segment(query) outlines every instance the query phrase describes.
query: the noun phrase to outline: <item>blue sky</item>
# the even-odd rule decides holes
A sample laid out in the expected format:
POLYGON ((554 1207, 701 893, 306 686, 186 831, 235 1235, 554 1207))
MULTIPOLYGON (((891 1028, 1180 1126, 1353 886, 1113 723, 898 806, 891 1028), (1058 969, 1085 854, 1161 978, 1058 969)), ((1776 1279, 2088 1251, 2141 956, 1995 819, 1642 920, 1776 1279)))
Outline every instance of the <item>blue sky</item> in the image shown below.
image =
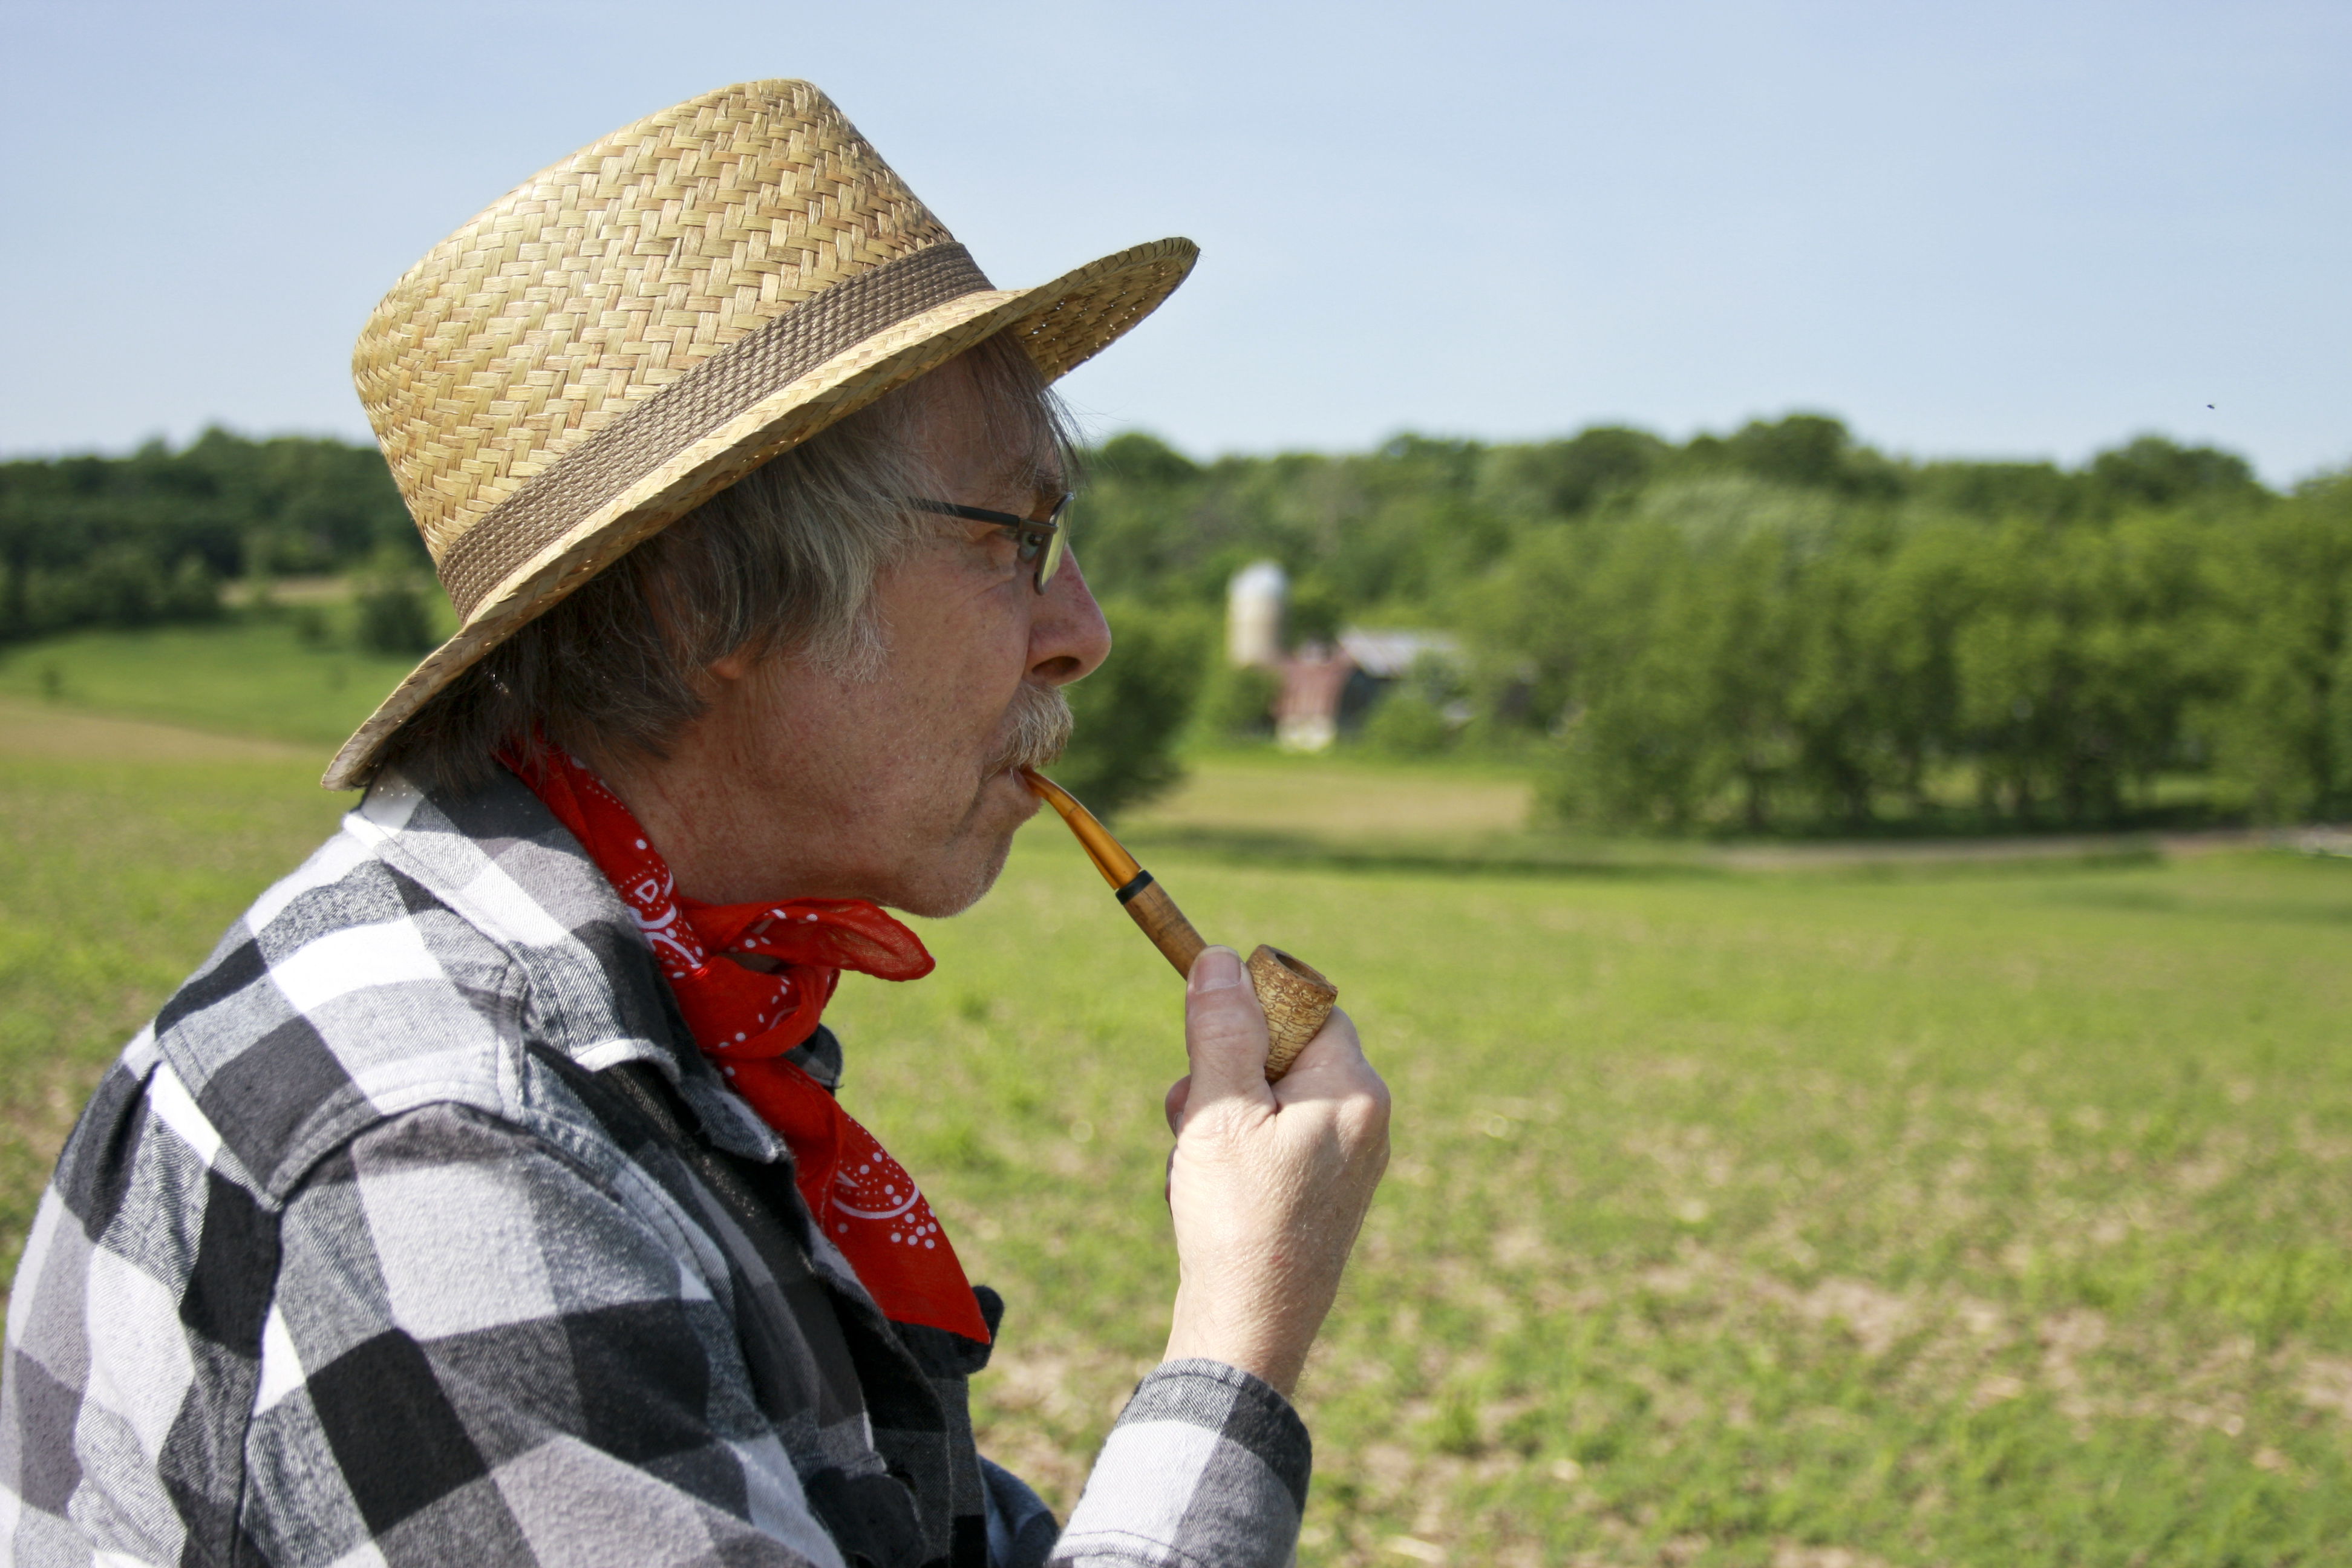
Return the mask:
POLYGON ((1121 245, 1178 232, 1203 245, 1201 269, 1158 317, 1066 384, 1097 431, 1148 427, 1193 452, 1360 447, 1401 429, 1507 440, 1622 420, 1678 437, 1797 408, 1837 413, 1874 445, 1918 456, 2083 457, 2147 429, 2241 450, 2275 484, 2352 462, 2352 5, 2147 3, 1473 5, 800 4, 128 5, 0 5, 0 287, 8 301, 0 453, 123 449, 152 434, 183 441, 203 426, 365 435, 346 373, 351 341, 375 298, 440 236, 541 165, 643 113, 729 80, 802 75, 824 87, 1003 285, 1032 283, 1121 245))

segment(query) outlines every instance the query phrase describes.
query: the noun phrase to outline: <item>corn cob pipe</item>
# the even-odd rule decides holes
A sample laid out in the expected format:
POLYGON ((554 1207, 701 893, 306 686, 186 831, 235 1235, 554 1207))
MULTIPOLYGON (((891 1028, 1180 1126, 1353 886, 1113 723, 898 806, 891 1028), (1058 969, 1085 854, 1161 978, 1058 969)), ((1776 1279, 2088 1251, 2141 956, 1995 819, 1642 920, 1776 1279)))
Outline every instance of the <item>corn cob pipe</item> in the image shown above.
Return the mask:
MULTIPOLYGON (((1132 920, 1182 978, 1188 979, 1193 963, 1206 944, 1167 891, 1073 795, 1033 770, 1023 770, 1028 786, 1058 812, 1106 879, 1132 920)), ((1260 943, 1246 960, 1245 970, 1267 1018, 1270 1047, 1266 1069, 1268 1082, 1278 1080, 1322 1026, 1337 1001, 1338 990, 1324 975, 1285 952, 1260 943)))

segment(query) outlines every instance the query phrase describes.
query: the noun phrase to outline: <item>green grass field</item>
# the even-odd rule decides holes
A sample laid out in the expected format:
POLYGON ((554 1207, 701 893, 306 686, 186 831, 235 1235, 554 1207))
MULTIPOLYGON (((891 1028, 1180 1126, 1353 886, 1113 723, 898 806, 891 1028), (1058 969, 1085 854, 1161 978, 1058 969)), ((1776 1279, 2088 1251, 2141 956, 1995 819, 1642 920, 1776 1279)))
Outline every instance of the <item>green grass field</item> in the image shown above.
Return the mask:
MULTIPOLYGON (((1138 825, 1154 868, 1213 938, 1279 941, 1334 974, 1396 1092, 1395 1163, 1301 1398, 1318 1451, 1307 1563, 2314 1564, 2342 1562, 2352 1533, 2352 863, 2252 853, 2136 864, 1822 868, 1799 875, 1622 866, 1606 875, 1458 877, 1187 849, 1177 832, 1298 831, 1237 763, 1138 825)), ((921 1176, 971 1268, 1012 1303, 1003 1350, 977 1390, 985 1445, 1066 1508, 1120 1399, 1159 1347, 1174 1273, 1161 1203, 1160 1091, 1182 1068, 1177 985, 1051 821, 1024 834, 1000 889, 970 917, 925 926, 940 969, 914 986, 850 979, 832 1016, 852 1049, 847 1100, 921 1176)), ((47 1160, 104 1061, 254 892, 308 852, 343 803, 316 790, 313 744, 240 747, 20 701, 0 706, 0 1202, 12 1259, 47 1160)), ((1334 780, 1330 817, 1382 835, 1444 780, 1334 780)), ((1447 831, 1501 832, 1466 795, 1447 831)))
POLYGON ((140 631, 93 630, 0 650, 0 697, 42 701, 68 710, 95 710, 147 719, 201 731, 263 736, 313 748, 320 767, 416 661, 357 652, 350 646, 348 606, 330 602, 303 608, 324 620, 330 639, 323 647, 304 644, 296 615, 236 615, 221 626, 164 626, 140 631))

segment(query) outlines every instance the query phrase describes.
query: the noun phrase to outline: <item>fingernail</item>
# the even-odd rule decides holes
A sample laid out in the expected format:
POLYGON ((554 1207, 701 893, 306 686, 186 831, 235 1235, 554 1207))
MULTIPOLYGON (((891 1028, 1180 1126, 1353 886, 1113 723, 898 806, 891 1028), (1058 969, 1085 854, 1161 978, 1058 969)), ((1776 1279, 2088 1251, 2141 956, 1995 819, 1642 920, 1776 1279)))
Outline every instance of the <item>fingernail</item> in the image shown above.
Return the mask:
POLYGON ((1234 987, 1241 984, 1244 967, 1234 950, 1220 946, 1213 946, 1205 949, 1195 962, 1190 975, 1188 988, 1192 993, 1204 993, 1234 987))

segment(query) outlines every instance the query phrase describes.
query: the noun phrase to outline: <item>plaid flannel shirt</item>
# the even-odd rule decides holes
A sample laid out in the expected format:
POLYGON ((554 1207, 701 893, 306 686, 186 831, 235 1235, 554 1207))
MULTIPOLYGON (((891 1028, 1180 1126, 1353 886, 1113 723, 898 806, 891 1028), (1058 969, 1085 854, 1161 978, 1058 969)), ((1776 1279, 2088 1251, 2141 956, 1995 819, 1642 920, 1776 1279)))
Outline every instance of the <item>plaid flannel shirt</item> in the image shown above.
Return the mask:
POLYGON ((542 805, 510 778, 462 796, 427 796, 387 776, 300 870, 265 894, 110 1069, 70 1138, 33 1225, 9 1309, 0 1401, 0 1563, 412 1563, 1275 1565, 1291 1558, 1308 1478, 1309 1442, 1289 1405, 1259 1379, 1213 1362, 1171 1363, 1147 1375, 1119 1419, 1064 1531, 1028 1489, 974 1452, 963 1390, 989 1347, 884 1320, 797 1196, 785 1148, 703 1061, 625 907, 542 805))

